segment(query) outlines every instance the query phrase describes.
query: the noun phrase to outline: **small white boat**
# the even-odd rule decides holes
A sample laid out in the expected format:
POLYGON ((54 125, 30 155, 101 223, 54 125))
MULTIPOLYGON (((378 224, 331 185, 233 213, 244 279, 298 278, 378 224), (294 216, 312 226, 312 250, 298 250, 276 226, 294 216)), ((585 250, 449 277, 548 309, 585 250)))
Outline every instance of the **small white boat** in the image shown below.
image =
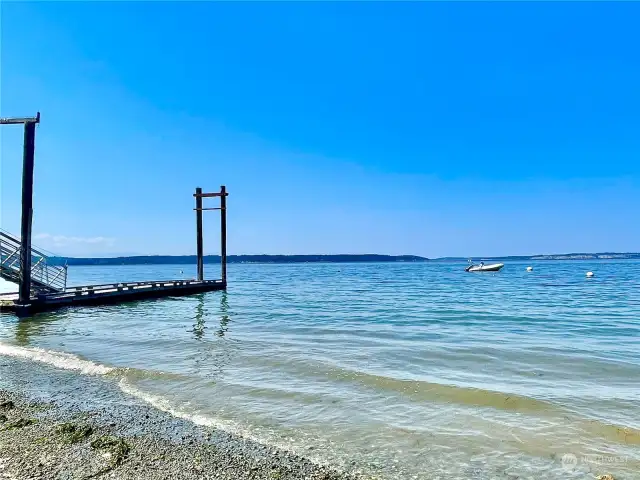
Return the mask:
POLYGON ((471 265, 466 268, 465 271, 470 272, 495 272, 500 270, 504 267, 504 263, 498 263, 486 265, 482 264, 478 265, 471 265))

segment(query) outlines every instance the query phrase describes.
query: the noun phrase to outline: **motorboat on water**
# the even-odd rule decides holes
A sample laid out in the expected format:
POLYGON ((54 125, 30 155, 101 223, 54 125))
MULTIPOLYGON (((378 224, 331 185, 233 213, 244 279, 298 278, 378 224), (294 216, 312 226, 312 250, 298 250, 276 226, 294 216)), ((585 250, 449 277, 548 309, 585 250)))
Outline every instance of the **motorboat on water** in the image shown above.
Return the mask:
POLYGON ((486 264, 482 263, 478 265, 470 264, 464 271, 471 272, 496 272, 500 270, 504 267, 504 263, 499 263, 484 265, 486 264))

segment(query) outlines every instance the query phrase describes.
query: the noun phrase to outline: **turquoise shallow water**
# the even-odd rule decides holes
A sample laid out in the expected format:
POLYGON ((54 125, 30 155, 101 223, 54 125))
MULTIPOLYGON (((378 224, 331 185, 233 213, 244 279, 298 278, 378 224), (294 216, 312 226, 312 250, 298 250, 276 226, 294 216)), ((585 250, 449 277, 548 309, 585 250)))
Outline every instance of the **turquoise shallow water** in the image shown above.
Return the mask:
MULTIPOLYGON (((592 478, 594 474, 612 473, 623 478, 640 478, 640 261, 580 262, 533 262, 534 272, 526 273, 526 264, 510 263, 498 274, 468 274, 461 263, 229 265, 230 289, 225 292, 104 307, 60 311, 19 322, 11 316, 0 316, 0 355, 16 356, 79 371, 78 375, 105 375, 127 393, 197 423, 216 426, 307 455, 315 460, 385 478, 514 478, 592 478), (591 279, 584 278, 589 269, 597 275, 591 279)), ((130 267, 74 267, 69 270, 71 284, 194 277, 195 266, 134 266, 130 267)))

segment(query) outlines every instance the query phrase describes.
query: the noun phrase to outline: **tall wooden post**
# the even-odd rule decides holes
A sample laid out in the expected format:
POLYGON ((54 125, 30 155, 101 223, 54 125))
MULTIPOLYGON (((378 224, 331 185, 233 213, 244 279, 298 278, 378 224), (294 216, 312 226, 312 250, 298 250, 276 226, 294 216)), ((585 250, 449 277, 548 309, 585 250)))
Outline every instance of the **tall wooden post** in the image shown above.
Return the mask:
POLYGON ((30 303, 31 289, 31 248, 33 205, 34 151, 35 153, 35 121, 28 121, 24 123, 24 134, 23 157, 21 231, 20 271, 19 288, 19 304, 25 305, 30 303))
POLYGON ((220 202, 221 224, 221 278, 225 286, 227 281, 227 251, 226 228, 226 188, 223 184, 221 187, 221 204, 220 202))
POLYGON ((198 187, 196 190, 196 209, 197 231, 197 281, 204 281, 203 260, 203 236, 202 213, 202 188, 198 187))

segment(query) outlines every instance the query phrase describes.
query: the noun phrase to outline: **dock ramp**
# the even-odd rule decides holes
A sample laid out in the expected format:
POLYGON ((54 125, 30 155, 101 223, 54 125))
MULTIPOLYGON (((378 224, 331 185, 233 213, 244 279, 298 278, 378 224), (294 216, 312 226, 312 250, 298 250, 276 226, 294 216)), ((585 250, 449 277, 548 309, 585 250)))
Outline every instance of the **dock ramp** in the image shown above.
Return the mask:
MULTIPOLYGON (((40 295, 64 292, 66 288, 67 278, 67 266, 51 265, 49 256, 42 252, 32 247, 31 250, 31 270, 30 274, 32 295, 40 295)), ((21 244, 20 239, 0 229, 0 277, 8 281, 15 283, 19 283, 21 274, 21 265, 20 258, 21 244)))

